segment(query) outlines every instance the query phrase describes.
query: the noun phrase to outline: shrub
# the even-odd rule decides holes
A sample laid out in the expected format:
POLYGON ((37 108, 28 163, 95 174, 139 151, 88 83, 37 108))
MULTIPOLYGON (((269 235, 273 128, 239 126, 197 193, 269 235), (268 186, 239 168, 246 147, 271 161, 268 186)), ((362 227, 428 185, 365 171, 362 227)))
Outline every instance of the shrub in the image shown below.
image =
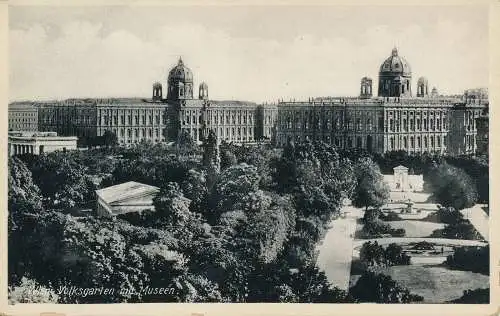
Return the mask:
POLYGON ((471 290, 471 289, 463 291, 463 296, 457 299, 450 301, 450 303, 467 304, 489 304, 490 302, 490 292, 489 288, 485 288, 483 289, 479 289, 471 290))
POLYGON ((360 261, 368 266, 379 265, 386 265, 390 266, 395 265, 410 265, 410 257, 404 253, 402 247, 394 243, 389 244, 385 249, 380 245, 376 242, 365 242, 362 246, 360 252, 360 261))
POLYGON ((363 233, 366 238, 380 238, 385 236, 383 235, 389 235, 395 237, 404 237, 406 232, 403 228, 398 229, 394 229, 389 225, 382 222, 378 220, 375 221, 364 223, 363 229, 363 233))
POLYGON ((397 213, 393 211, 389 211, 387 214, 381 213, 378 218, 384 221, 399 221, 403 220, 397 213))
POLYGON ((444 208, 446 207, 441 207, 435 212, 430 214, 421 220, 424 221, 449 224, 456 224, 465 221, 461 212, 456 210, 452 207, 444 208))
POLYGON ((412 249, 419 250, 434 250, 434 244, 424 241, 420 242, 417 242, 417 243, 413 245, 412 249))
POLYGON ((423 297, 418 295, 412 294, 410 292, 407 288, 402 287, 395 282, 391 277, 381 274, 377 274, 373 272, 367 271, 360 277, 354 286, 350 288, 350 295, 358 302, 387 303, 410 303, 423 301, 423 297))
POLYGON ((479 233, 474 227, 474 226, 467 221, 452 225, 447 225, 442 229, 438 229, 433 232, 430 237, 437 238, 462 239, 467 240, 483 240, 482 236, 479 233))
POLYGON ((452 268, 480 273, 487 275, 489 275, 490 266, 489 263, 489 245, 484 247, 461 247, 455 248, 454 253, 448 256, 445 262, 446 265, 452 268))

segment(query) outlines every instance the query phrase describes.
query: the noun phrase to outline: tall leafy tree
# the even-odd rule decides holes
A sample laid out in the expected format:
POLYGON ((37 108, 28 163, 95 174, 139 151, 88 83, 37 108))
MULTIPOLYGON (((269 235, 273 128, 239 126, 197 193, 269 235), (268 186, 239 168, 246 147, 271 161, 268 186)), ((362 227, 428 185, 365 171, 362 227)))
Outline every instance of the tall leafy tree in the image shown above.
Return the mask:
POLYGON ((451 206, 458 210, 473 206, 478 201, 478 196, 476 186, 470 177, 461 169, 445 163, 433 167, 429 181, 430 189, 436 201, 444 206, 451 206))
POLYGON ((355 175, 357 183, 354 192, 352 201, 354 206, 359 207, 364 207, 367 209, 370 207, 379 207, 386 203, 389 196, 389 187, 384 181, 378 165, 368 158, 361 158, 355 165, 355 175))

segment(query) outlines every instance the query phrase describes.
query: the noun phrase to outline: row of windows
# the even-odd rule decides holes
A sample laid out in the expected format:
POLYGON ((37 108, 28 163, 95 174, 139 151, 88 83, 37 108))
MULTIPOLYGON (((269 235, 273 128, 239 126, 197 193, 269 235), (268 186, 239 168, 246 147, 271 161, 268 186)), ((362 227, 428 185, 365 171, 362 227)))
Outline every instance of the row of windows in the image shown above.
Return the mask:
POLYGON ((120 117, 116 116, 109 116, 105 115, 98 119, 102 125, 118 125, 120 122, 120 125, 125 125, 126 123, 129 125, 160 125, 160 123, 166 124, 166 115, 157 115, 153 117, 152 115, 147 116, 145 115, 135 115, 133 118, 130 114, 129 116, 121 115, 120 117))
POLYGON ((15 112, 9 111, 9 116, 18 117, 36 117, 36 111, 35 113, 31 112, 15 112))
POLYGON ((162 129, 156 129, 148 128, 150 129, 143 128, 127 129, 121 128, 119 129, 114 129, 112 130, 118 137, 123 138, 125 137, 130 138, 139 138, 148 137, 150 138, 155 137, 157 138, 162 137, 166 135, 167 131, 166 129, 160 130, 162 129))
POLYGON ((407 116, 409 113, 409 116, 435 116, 440 116, 445 117, 446 115, 446 111, 429 111, 431 112, 425 111, 408 111, 404 110, 406 111, 395 111, 397 112, 389 111, 388 114, 389 116, 397 115, 402 116, 400 115, 407 116))
POLYGON ((17 119, 9 119, 9 122, 31 122, 36 123, 37 121, 36 119, 32 119, 24 118, 20 119, 21 118, 17 119))
MULTIPOLYGON (((290 129, 294 128, 299 129, 319 129, 330 130, 334 128, 338 130, 342 129, 345 127, 349 130, 356 130, 360 131, 366 128, 366 130, 370 131, 374 130, 375 126, 373 121, 370 117, 363 122, 359 117, 354 123, 352 119, 348 119, 346 125, 344 126, 342 118, 338 118, 334 121, 327 118, 321 122, 318 118, 314 123, 309 120, 299 121, 299 118, 296 117, 293 125, 290 117, 286 119, 284 126, 282 121, 281 126, 290 129)), ((379 129, 383 129, 383 118, 379 117, 379 129)))
MULTIPOLYGON (((421 121, 420 119, 416 119, 416 122, 412 119, 408 120, 404 119, 403 118, 401 127, 402 131, 413 131, 428 130, 428 126, 430 130, 445 130, 448 128, 448 124, 447 120, 436 119, 436 121, 433 119, 428 119, 430 120, 425 119, 421 121)), ((393 119, 389 119, 389 125, 388 130, 392 132, 396 131, 397 132, 401 131, 400 130, 399 120, 394 121, 393 119)))
MULTIPOLYGON (((433 137, 435 136, 430 136, 428 141, 427 135, 422 138, 420 136, 415 137, 411 136, 408 138, 405 136, 402 140, 402 149, 427 149, 428 147, 432 148, 436 147, 440 148, 442 144, 445 147, 446 141, 446 136, 443 136, 442 140, 440 136, 433 137), (423 138, 423 147, 422 144, 422 140, 423 138), (409 143, 408 140, 409 139, 409 143)), ((389 150, 396 149, 395 145, 395 141, 394 137, 390 137, 388 147, 389 150)))
POLYGON ((61 116, 52 115, 46 114, 48 115, 41 115, 40 120, 43 123, 52 124, 56 124, 62 122, 71 120, 72 123, 79 124, 90 124, 91 122, 91 117, 89 116, 75 116, 77 117, 61 116))
MULTIPOLYGON (((231 140, 244 140, 249 141, 253 140, 254 136, 253 134, 254 130, 252 127, 246 128, 245 127, 241 128, 224 128, 220 127, 215 129, 216 136, 220 139, 231 140)), ((186 129, 190 134, 194 140, 202 140, 198 137, 201 137, 201 129, 186 129)))
MULTIPOLYGON (((368 135, 365 142, 363 142, 363 138, 359 136, 357 137, 350 137, 350 136, 345 139, 345 148, 363 148, 367 149, 371 151, 375 149, 375 145, 373 137, 374 136, 368 135)), ((310 137, 307 135, 304 136, 298 135, 295 136, 295 141, 313 140, 319 141, 321 140, 325 142, 336 146, 340 148, 344 147, 343 137, 332 137, 328 135, 322 135, 324 136, 317 135, 314 137, 310 137)), ((288 138, 287 136, 283 136, 279 138, 281 144, 285 144, 288 138)))
MULTIPOLYGON (((209 116, 207 118, 207 124, 210 124, 213 118, 214 123, 217 124, 231 124, 235 125, 236 124, 247 124, 253 125, 253 120, 252 116, 238 116, 234 114, 232 115, 226 114, 225 116, 221 115, 209 116)), ((187 124, 197 124, 202 122, 202 115, 190 115, 189 113, 185 115, 181 114, 181 119, 184 125, 187 124)))

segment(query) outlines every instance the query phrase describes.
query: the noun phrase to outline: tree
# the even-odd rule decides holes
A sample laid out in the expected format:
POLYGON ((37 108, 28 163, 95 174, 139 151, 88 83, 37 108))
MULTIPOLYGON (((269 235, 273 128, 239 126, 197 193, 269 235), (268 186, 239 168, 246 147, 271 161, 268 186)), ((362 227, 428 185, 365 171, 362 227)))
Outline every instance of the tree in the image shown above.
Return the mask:
POLYGON ((445 262, 449 267, 467 271, 477 272, 482 274, 489 275, 490 270, 489 253, 489 246, 482 247, 458 247, 454 249, 454 253, 448 256, 445 262))
POLYGON ((471 290, 471 289, 463 291, 463 296, 457 299, 450 301, 450 303, 463 304, 489 304, 490 302, 490 290, 489 288, 485 288, 483 289, 479 289, 471 290))
POLYGON ((474 240, 481 240, 483 239, 479 233, 470 222, 466 221, 459 223, 445 226, 441 233, 443 238, 457 239, 474 240))
POLYGON ((178 138, 176 143, 176 147, 178 154, 182 156, 195 154, 197 150, 197 145, 195 141, 191 135, 187 130, 183 130, 179 133, 178 138))
POLYGON ((221 149, 221 170, 224 170, 238 163, 235 155, 230 149, 223 148, 225 149, 221 149))
POLYGON ((71 156, 61 152, 55 152, 41 156, 39 160, 34 163, 32 170, 34 182, 40 187, 45 203, 48 207, 52 207, 64 209, 72 208, 76 206, 83 206, 89 203, 94 202, 96 185, 88 174, 86 167, 80 164, 71 156))
POLYGON ((409 265, 411 260, 410 256, 406 255, 406 253, 404 253, 403 248, 399 245, 394 243, 390 243, 385 250, 384 255, 387 264, 392 265, 409 265))
POLYGON ((451 206, 458 210, 470 207, 474 205, 478 198, 476 186, 470 177, 462 169, 454 167, 446 163, 443 163, 438 166, 433 168, 429 180, 429 184, 433 197, 436 201, 444 206, 451 206))
POLYGON ((355 165, 355 175, 357 183, 353 196, 352 202, 355 207, 364 207, 368 210, 368 207, 381 207, 387 200, 389 196, 389 190, 388 185, 384 182, 383 177, 378 166, 369 158, 361 158, 355 165))
POLYGON ((360 261, 365 263, 370 266, 383 264, 385 260, 384 255, 384 248, 381 246, 375 241, 375 242, 364 242, 360 250, 360 261))
POLYGON ((33 180, 31 171, 26 166, 18 157, 10 157, 8 163, 9 170, 8 177, 8 193, 9 235, 18 229, 19 225, 22 225, 22 220, 25 214, 36 214, 42 210, 42 198, 40 190, 33 180))
POLYGON ((102 144, 107 147, 114 147, 118 145, 118 138, 116 134, 112 131, 110 130, 106 130, 102 136, 102 144))
POLYGON ((358 302, 383 303, 410 303, 423 301, 423 297, 413 294, 411 294, 409 290, 400 286, 389 276, 367 271, 360 277, 356 283, 350 290, 350 295, 358 302))
POLYGON ((208 187, 212 186, 218 173, 220 172, 220 168, 221 162, 219 152, 219 146, 215 132, 211 129, 208 136, 205 140, 203 146, 203 152, 202 163, 207 173, 207 181, 208 187))

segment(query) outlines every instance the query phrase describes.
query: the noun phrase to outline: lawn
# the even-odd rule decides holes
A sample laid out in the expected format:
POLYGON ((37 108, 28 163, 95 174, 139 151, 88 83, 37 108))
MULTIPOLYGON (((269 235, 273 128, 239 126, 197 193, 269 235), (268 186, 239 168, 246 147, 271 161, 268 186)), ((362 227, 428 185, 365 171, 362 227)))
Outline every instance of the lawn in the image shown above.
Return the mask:
POLYGON ((434 230, 444 228, 444 224, 412 220, 405 220, 403 221, 394 221, 386 222, 393 228, 397 229, 401 228, 405 229, 406 233, 405 237, 427 237, 431 235, 434 230))
POLYGON ((484 288, 489 287, 489 277, 478 273, 474 273, 466 271, 451 270, 444 267, 428 266, 411 265, 407 266, 395 266, 382 269, 381 272, 392 277, 397 283, 409 289, 411 293, 417 294, 424 297, 424 303, 441 303, 461 297, 464 290, 471 289, 484 288))

